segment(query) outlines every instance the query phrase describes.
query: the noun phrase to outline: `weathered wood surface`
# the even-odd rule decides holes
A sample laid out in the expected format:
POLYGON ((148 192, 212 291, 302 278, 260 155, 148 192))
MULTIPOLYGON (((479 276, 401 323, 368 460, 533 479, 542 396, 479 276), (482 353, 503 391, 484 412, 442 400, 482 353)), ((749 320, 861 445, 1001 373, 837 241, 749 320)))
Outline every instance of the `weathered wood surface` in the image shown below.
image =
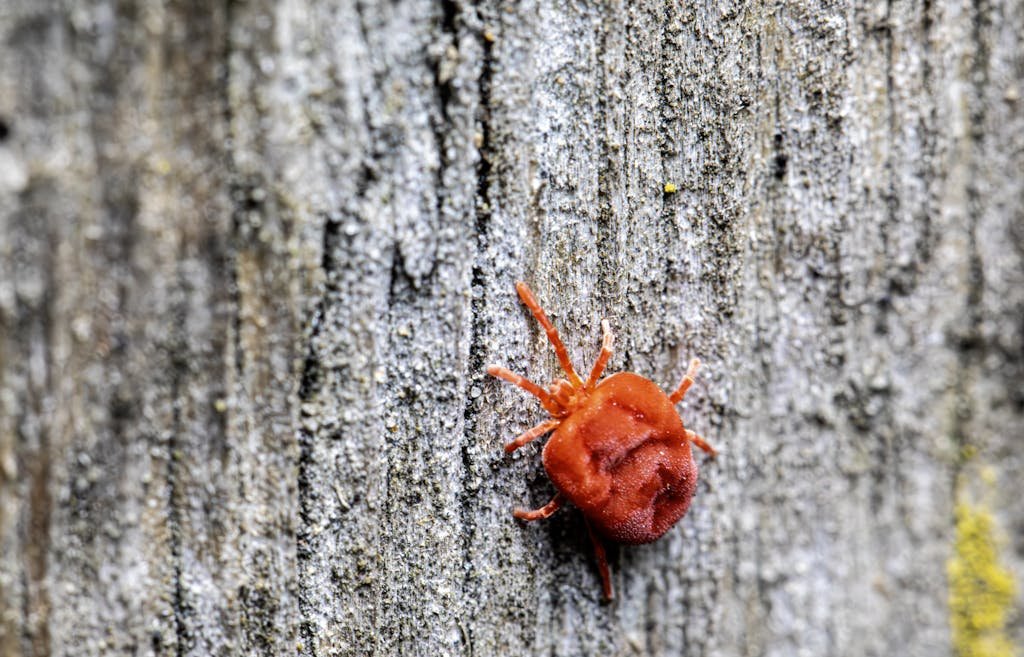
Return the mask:
MULTIPOLYGON (((1018 0, 763 3, 406 1, 393 3, 5 0, 0 7, 0 650, 1 655, 827 655, 946 655, 954 652, 946 572, 954 547, 954 508, 964 501, 990 509, 1002 538, 1000 560, 1019 582, 1024 562, 1024 392, 1024 8, 1018 0), (542 382, 554 374, 556 360, 511 289, 518 277, 532 282, 581 368, 598 353, 599 319, 609 317, 619 338, 610 371, 631 369, 669 386, 695 354, 706 364, 682 411, 687 422, 722 451, 716 463, 702 463, 702 482, 690 515, 655 545, 611 550, 618 600, 604 605, 581 518, 571 510, 529 527, 511 520, 512 505, 543 503, 551 493, 534 445, 509 458, 499 447, 543 415, 525 394, 483 376, 485 364, 502 362, 542 382)), ((1020 646, 1024 614, 1015 614, 1006 632, 1020 646)))

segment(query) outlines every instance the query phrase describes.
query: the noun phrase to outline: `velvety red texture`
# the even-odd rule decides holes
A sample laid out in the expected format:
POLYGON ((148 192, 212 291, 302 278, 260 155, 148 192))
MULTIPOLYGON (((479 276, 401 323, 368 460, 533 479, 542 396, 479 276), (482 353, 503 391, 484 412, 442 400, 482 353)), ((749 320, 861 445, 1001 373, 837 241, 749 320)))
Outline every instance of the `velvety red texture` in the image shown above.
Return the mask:
POLYGON ((581 509, 596 531, 613 541, 630 544, 648 543, 660 537, 686 513, 696 488, 698 472, 681 418, 666 394, 653 382, 636 374, 626 372, 615 374, 601 381, 581 406, 565 419, 552 435, 543 451, 543 463, 552 482, 571 502, 581 509))

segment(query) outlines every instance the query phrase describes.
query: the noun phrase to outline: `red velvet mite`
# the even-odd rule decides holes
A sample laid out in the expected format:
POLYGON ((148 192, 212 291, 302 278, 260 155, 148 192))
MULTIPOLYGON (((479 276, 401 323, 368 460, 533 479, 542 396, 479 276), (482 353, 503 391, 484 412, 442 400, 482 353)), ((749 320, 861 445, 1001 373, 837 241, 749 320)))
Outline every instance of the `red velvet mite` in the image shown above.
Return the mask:
POLYGON ((553 418, 530 429, 504 447, 509 453, 550 432, 554 432, 543 450, 543 464, 557 492, 548 504, 537 510, 514 509, 514 517, 529 521, 548 518, 568 500, 583 512, 595 550, 605 598, 612 599, 613 593, 602 537, 618 543, 641 544, 657 540, 686 513, 696 488, 698 470, 689 447, 691 442, 714 457, 716 451, 695 433, 686 429, 675 407, 693 383, 700 362, 694 358, 676 389, 667 396, 655 383, 634 373, 624 372, 600 378, 611 356, 613 338, 608 320, 602 320, 603 347, 586 381, 580 379, 555 328, 524 281, 515 284, 520 298, 544 329, 569 380, 557 379, 546 389, 504 368, 492 365, 486 369, 489 374, 513 383, 536 397, 553 418))

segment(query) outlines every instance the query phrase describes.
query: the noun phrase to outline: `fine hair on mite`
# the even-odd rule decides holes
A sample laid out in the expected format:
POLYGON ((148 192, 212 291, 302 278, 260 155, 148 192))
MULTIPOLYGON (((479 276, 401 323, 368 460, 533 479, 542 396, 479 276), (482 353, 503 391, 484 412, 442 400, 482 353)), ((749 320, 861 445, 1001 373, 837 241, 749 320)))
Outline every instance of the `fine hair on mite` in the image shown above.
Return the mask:
POLYGON ((547 504, 535 510, 515 508, 513 516, 529 522, 549 517, 568 501, 582 511, 594 549, 606 601, 614 596, 604 544, 605 540, 625 544, 644 544, 658 539, 686 514, 696 489, 698 470, 691 451, 691 443, 714 458, 716 451, 698 435, 685 428, 675 407, 693 383, 700 363, 694 358, 677 386, 669 395, 650 380, 635 373, 623 372, 600 378, 613 353, 613 336, 608 320, 602 320, 603 342, 598 356, 585 382, 575 371, 557 331, 527 285, 521 281, 515 285, 519 297, 545 331, 567 378, 558 378, 545 388, 503 367, 491 364, 486 373, 512 383, 534 396, 551 416, 504 446, 508 454, 546 434, 552 433, 543 450, 543 465, 557 492, 547 504))

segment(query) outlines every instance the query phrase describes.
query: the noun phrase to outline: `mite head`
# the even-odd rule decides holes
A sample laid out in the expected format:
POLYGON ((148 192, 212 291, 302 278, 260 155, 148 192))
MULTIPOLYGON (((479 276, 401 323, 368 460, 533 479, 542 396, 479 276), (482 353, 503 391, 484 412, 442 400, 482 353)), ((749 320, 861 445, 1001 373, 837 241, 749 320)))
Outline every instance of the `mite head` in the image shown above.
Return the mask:
POLYGON ((552 382, 549 387, 549 403, 542 403, 552 416, 562 418, 569 416, 573 411, 581 405, 588 395, 586 390, 573 387, 568 380, 559 378, 552 382))

